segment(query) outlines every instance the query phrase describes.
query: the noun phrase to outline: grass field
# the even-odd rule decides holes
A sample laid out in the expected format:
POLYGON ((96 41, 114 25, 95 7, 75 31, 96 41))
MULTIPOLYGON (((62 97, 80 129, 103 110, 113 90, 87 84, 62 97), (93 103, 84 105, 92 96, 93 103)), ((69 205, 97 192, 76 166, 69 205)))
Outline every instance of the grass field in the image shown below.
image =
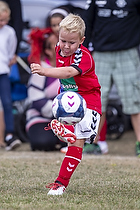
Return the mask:
POLYGON ((0 151, 0 209, 3 210, 18 210, 22 209, 33 210, 96 210, 100 209, 103 210, 127 210, 140 209, 140 159, 134 156, 114 156, 109 154, 104 156, 84 155, 81 163, 77 168, 71 179, 70 183, 65 192, 62 196, 47 196, 48 189, 45 188, 46 184, 53 182, 56 177, 57 177, 60 166, 64 156, 65 155, 58 152, 38 152, 22 151, 18 151, 10 152, 0 151))

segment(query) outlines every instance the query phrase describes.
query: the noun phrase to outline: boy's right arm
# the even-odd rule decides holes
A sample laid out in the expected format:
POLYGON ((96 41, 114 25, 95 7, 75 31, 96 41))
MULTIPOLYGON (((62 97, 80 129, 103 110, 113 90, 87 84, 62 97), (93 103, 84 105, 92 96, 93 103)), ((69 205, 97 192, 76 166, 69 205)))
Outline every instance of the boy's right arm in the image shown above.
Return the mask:
POLYGON ((72 66, 64 67, 59 67, 45 68, 41 66, 38 64, 33 63, 29 66, 31 67, 31 71, 34 75, 36 73, 42 76, 53 77, 53 78, 66 79, 70 78, 79 74, 78 70, 77 70, 73 67, 72 66))
MULTIPOLYGON (((45 68, 41 67, 41 65, 39 64, 33 63, 30 65, 31 71, 34 75, 36 73, 42 76, 47 76, 45 73, 45 68)), ((46 67, 46 69, 47 69, 47 68, 46 67)))

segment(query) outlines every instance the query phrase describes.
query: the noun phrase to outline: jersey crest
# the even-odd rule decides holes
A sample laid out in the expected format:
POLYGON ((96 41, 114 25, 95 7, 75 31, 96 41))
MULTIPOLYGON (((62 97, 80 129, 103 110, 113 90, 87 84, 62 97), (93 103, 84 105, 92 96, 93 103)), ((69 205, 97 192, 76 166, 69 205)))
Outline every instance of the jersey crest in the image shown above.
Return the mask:
POLYGON ((77 86, 73 77, 72 77, 68 79, 63 79, 59 80, 61 81, 61 89, 62 93, 64 91, 72 91, 77 92, 78 90, 78 86, 77 86))

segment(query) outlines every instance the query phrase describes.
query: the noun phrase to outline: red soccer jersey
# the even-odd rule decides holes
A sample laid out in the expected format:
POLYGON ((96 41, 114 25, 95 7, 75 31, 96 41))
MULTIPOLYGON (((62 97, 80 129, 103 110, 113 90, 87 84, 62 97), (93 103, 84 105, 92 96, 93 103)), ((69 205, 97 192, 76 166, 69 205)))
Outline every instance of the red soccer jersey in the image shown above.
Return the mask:
POLYGON ((98 79, 95 73, 95 64, 93 59, 88 49, 81 45, 73 55, 66 57, 62 57, 60 54, 60 50, 61 52, 60 45, 56 46, 56 66, 59 67, 73 66, 80 74, 68 79, 60 79, 61 86, 60 88, 60 92, 67 91, 75 91, 79 93, 86 101, 87 105, 87 108, 94 110, 101 114, 101 94, 100 89, 101 87, 98 81, 98 79))

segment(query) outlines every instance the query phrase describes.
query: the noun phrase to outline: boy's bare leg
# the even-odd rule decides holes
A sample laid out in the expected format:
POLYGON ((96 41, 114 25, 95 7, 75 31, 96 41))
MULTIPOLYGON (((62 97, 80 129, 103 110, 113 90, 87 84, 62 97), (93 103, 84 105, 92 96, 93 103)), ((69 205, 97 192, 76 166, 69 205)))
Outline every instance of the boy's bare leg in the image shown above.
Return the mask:
POLYGON ((71 144, 69 142, 68 146, 76 146, 82 148, 83 148, 85 141, 84 139, 77 139, 75 143, 71 144))

